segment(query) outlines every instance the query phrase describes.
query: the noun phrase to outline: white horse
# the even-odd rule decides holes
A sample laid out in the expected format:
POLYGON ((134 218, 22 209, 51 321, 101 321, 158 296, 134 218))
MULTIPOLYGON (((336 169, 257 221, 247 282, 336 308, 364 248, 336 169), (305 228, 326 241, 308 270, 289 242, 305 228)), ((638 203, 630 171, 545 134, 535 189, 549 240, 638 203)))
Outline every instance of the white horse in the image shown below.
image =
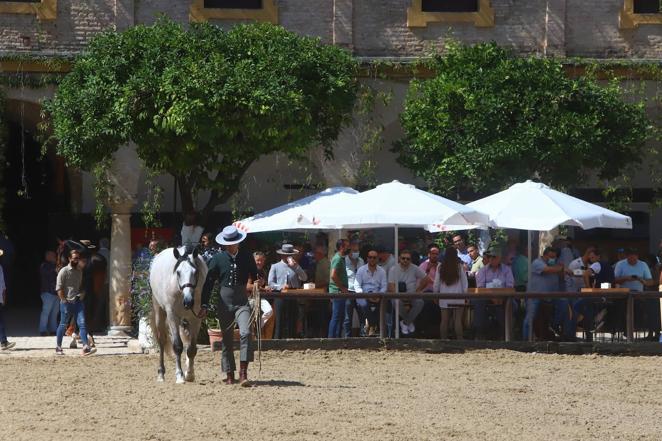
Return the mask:
POLYGON ((201 293, 208 270, 207 266, 196 250, 191 252, 183 248, 169 248, 159 253, 153 260, 150 270, 150 280, 154 318, 155 334, 159 345, 160 357, 157 381, 163 382, 165 373, 164 358, 164 350, 170 340, 175 357, 176 365, 176 384, 182 384, 188 381, 194 381, 194 359, 197 352, 196 340, 198 335, 201 321, 193 311, 195 305, 200 306, 201 300, 201 293), (186 344, 186 373, 182 374, 181 363, 181 354, 186 344))

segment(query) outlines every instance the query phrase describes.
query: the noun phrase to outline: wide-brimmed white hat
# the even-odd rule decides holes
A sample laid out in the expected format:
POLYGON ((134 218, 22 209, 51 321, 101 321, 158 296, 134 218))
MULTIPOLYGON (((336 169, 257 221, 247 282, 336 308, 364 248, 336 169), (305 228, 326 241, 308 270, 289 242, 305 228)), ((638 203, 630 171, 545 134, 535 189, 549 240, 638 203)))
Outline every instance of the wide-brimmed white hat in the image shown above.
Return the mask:
POLYGON ((230 225, 225 227, 215 238, 216 242, 221 245, 233 245, 239 243, 245 239, 247 235, 247 233, 243 231, 239 230, 234 226, 230 225))

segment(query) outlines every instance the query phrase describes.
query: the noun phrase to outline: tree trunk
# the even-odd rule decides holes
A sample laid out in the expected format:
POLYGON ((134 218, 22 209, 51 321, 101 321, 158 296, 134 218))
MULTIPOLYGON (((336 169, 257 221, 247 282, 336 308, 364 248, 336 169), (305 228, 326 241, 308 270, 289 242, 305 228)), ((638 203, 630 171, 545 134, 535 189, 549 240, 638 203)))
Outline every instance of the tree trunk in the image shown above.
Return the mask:
POLYGON ((192 186, 189 181, 185 178, 181 176, 177 178, 178 180, 180 194, 182 206, 182 212, 184 215, 188 213, 195 212, 195 204, 193 198, 192 186))

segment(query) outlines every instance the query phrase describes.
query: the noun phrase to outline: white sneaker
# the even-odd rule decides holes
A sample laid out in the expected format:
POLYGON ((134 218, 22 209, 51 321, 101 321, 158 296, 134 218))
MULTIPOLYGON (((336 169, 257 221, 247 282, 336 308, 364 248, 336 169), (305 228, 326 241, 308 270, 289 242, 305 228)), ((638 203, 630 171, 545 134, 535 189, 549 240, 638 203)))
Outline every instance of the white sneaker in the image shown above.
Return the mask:
POLYGON ((410 334, 409 333, 409 327, 405 322, 401 320, 400 323, 401 334, 406 335, 410 334))
POLYGON ((412 323, 408 325, 408 329, 409 333, 414 333, 415 331, 415 326, 413 322, 412 323))

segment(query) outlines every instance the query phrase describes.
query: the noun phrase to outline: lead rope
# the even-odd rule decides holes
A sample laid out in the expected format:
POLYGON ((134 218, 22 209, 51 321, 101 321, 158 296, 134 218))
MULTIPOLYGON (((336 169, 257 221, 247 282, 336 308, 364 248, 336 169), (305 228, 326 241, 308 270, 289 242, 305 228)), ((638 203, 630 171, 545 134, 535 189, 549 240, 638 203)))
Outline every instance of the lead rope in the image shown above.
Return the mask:
POLYGON ((261 293, 258 286, 258 283, 253 283, 253 291, 252 295, 254 303, 253 308, 251 314, 251 321, 254 321, 256 329, 256 337, 258 357, 258 379, 260 378, 261 372, 261 357, 262 347, 261 349, 262 340, 261 331, 262 333, 261 312, 261 293))

